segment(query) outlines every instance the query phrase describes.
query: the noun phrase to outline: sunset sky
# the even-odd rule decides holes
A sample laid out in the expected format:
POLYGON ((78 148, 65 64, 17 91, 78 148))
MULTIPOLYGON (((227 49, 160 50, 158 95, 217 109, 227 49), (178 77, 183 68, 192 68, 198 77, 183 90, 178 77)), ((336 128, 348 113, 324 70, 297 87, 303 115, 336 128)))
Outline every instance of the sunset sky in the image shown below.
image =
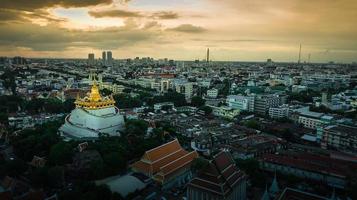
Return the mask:
POLYGON ((114 58, 143 57, 166 58, 182 60, 204 59, 206 48, 210 48, 212 60, 253 61, 263 61, 270 57, 275 61, 297 61, 300 42, 302 46, 302 60, 306 60, 310 53, 312 62, 324 62, 328 61, 345 62, 357 61, 357 0, 352 0, 0 0, 0 56, 12 56, 64 58, 87 58, 88 53, 95 53, 97 59, 103 50, 112 50, 114 58))

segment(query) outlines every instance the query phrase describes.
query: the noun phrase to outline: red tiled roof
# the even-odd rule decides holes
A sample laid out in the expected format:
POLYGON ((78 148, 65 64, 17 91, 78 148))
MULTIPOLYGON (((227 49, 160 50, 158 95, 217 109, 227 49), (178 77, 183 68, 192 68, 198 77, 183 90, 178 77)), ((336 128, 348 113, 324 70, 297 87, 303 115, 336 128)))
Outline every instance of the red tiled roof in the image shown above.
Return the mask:
POLYGON ((285 188, 284 190, 278 199, 279 200, 328 200, 329 198, 324 197, 309 193, 301 191, 294 189, 289 188, 285 188))
POLYGON ((138 171, 150 176, 154 176, 156 180, 160 182, 164 182, 168 178, 176 172, 183 168, 188 166, 192 163, 193 159, 198 157, 198 153, 194 151, 189 153, 181 147, 177 139, 172 141, 150 150, 145 153, 140 161, 135 162, 132 166, 133 170, 138 171))
POLYGON ((179 143, 177 139, 176 139, 172 141, 155 148, 145 152, 144 157, 146 159, 152 162, 153 162, 169 154, 179 150, 182 148, 179 143))
POLYGON ((161 172, 165 175, 167 175, 171 173, 179 168, 180 168, 187 165, 188 164, 190 164, 193 160, 194 159, 198 157, 198 153, 195 151, 188 153, 185 155, 181 157, 176 159, 164 166, 160 167, 160 172, 161 172))
POLYGON ((306 153, 302 154, 292 155, 288 155, 278 154, 280 155, 270 154, 264 155, 263 161, 283 165, 285 165, 301 169, 315 172, 324 174, 328 174, 336 176, 345 177, 349 172, 348 166, 347 166, 338 161, 325 156, 318 156, 306 153), (341 163, 341 164, 337 165, 336 163, 341 163))
POLYGON ((199 172, 197 177, 192 180, 189 184, 189 187, 194 187, 208 192, 212 192, 217 194, 223 197, 227 195, 236 185, 241 180, 245 178, 245 176, 235 165, 228 152, 221 152, 216 155, 213 161, 210 161, 209 166, 199 172))

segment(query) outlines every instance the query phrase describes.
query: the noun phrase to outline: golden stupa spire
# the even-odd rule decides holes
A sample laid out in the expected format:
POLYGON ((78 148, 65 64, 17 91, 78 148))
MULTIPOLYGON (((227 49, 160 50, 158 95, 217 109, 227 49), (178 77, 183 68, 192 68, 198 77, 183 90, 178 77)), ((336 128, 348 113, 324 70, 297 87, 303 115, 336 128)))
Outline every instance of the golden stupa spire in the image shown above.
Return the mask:
POLYGON ((113 97, 109 97, 103 98, 101 97, 97 83, 95 79, 94 78, 92 85, 90 93, 86 97, 82 99, 78 98, 77 99, 75 102, 76 106, 79 107, 92 110, 94 109, 98 109, 103 108, 110 107, 114 106, 115 102, 114 98, 113 97))
POLYGON ((101 100, 102 100, 102 98, 100 94, 99 89, 97 85, 96 80, 94 80, 93 83, 91 90, 91 92, 89 96, 89 100, 93 102, 97 102, 101 100))

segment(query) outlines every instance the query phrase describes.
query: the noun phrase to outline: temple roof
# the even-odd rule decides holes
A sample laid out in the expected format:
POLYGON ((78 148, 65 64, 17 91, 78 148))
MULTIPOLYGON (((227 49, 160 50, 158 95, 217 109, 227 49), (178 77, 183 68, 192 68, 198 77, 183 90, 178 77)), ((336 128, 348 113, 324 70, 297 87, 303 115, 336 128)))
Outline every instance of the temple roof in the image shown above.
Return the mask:
POLYGON ((79 107, 87 109, 99 109, 114 106, 115 102, 115 101, 113 98, 113 96, 102 97, 100 94, 98 86, 95 80, 94 80, 92 85, 90 93, 88 93, 86 97, 82 98, 81 99, 78 95, 75 103, 77 107, 79 107))
POLYGON ((190 165, 194 158, 197 158, 198 156, 197 152, 193 151, 194 152, 188 152, 182 148, 177 139, 172 141, 145 152, 145 153, 141 159, 133 164, 132 167, 135 171, 138 171, 153 177, 157 180, 164 183, 166 179, 171 177, 177 171, 178 171, 184 167, 190 165))
POLYGON ((267 185, 264 192, 264 193, 261 199, 262 200, 270 200, 270 197, 267 189, 267 185))
POLYGON ((276 176, 276 173, 275 173, 273 181, 269 189, 269 193, 270 192, 274 194, 277 194, 275 193, 279 192, 280 189, 279 188, 276 176))
POLYGON ((225 197, 233 191, 237 184, 241 182, 241 180, 245 179, 245 175, 236 167, 234 162, 228 152, 224 152, 222 151, 215 156, 213 160, 210 161, 208 166, 203 169, 199 170, 197 177, 192 180, 189 184, 189 187, 193 187, 219 195, 222 197, 225 197))

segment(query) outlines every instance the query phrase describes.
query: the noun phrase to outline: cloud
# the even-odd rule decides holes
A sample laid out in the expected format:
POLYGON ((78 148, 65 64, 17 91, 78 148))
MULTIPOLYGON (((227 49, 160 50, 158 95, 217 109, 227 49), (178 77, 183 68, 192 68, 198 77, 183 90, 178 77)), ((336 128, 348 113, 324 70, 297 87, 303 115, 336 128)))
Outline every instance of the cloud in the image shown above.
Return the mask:
POLYGON ((0 9, 0 21, 8 21, 21 20, 22 18, 19 12, 12 10, 4 9, 0 9))
POLYGON ((165 20, 172 19, 178 19, 179 15, 176 13, 172 11, 160 11, 151 13, 149 12, 143 12, 124 10, 117 9, 113 9, 111 10, 93 11, 93 10, 88 12, 90 16, 97 18, 111 17, 112 18, 130 18, 128 17, 137 18, 148 18, 165 20))
POLYGON ((141 27, 131 20, 126 20, 124 26, 118 27, 111 27, 89 31, 87 30, 71 30, 59 27, 57 22, 52 22, 44 27, 30 22, 18 23, 0 23, 0 46, 0 50, 3 46, 14 48, 26 48, 35 51, 64 51, 72 47, 87 47, 97 49, 114 49, 131 46, 145 42, 154 42, 161 34, 159 30, 153 28, 154 26, 158 26, 158 24, 153 24, 141 27))
POLYGON ((0 22, 6 23, 9 22, 14 23, 29 22, 46 24, 50 22, 62 22, 66 21, 66 19, 60 18, 53 15, 52 14, 45 10, 27 11, 23 11, 7 9, 0 9, 0 22))
POLYGON ((75 7, 85 7, 98 5, 103 4, 109 4, 113 3, 113 0, 6 0, 1 2, 1 7, 5 9, 24 10, 29 11, 38 9, 55 7, 57 6, 66 8, 75 7))
POLYGON ((195 26, 191 24, 184 24, 180 25, 174 28, 168 29, 167 30, 180 32, 189 33, 201 33, 206 31, 206 29, 202 27, 198 26, 195 26))
POLYGON ((90 16, 97 18, 110 17, 126 18, 131 17, 143 17, 143 16, 140 12, 128 11, 124 10, 120 10, 114 9, 116 10, 97 11, 90 11, 88 12, 90 16))
POLYGON ((160 12, 156 12, 152 14, 153 19, 154 18, 161 19, 178 19, 179 17, 180 16, 176 13, 172 11, 158 11, 160 12))

